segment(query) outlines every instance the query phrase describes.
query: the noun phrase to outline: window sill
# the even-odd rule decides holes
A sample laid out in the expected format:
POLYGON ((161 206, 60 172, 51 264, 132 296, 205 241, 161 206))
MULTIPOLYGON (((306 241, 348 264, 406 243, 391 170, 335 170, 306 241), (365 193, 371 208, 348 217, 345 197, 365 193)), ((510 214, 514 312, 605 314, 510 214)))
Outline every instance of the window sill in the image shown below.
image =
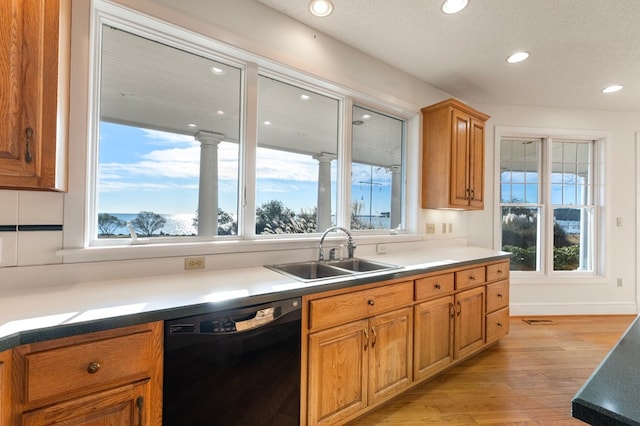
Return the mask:
MULTIPOLYGON (((86 262, 132 260, 172 257, 246 253, 291 250, 318 249, 320 236, 314 235, 313 237, 243 240, 236 240, 198 241, 178 243, 174 242, 167 243, 133 244, 110 246, 99 246, 71 249, 63 249, 56 251, 56 255, 63 256, 63 263, 79 263, 86 262)), ((354 235, 354 239, 362 253, 364 246, 385 243, 400 243, 422 241, 422 236, 418 234, 402 234, 393 235, 384 234, 366 235, 354 235)), ((327 243, 344 239, 344 235, 335 234, 326 238, 327 243)))

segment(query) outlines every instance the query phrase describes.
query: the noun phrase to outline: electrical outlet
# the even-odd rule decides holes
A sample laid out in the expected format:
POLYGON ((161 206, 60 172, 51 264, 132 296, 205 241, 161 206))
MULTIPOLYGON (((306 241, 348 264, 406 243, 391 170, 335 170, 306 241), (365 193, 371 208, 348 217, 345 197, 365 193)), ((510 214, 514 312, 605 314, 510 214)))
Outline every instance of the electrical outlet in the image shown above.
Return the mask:
POLYGON ((446 223, 442 223, 442 233, 447 233, 447 225, 446 223))
POLYGON ((186 270, 203 269, 205 268, 205 257, 188 257, 184 259, 184 269, 186 270))
POLYGON ((435 234, 435 224, 431 223, 427 223, 426 226, 426 233, 429 234, 435 234))
POLYGON ((387 252, 387 248, 386 244, 377 244, 376 249, 377 254, 386 254, 387 252))
POLYGON ((623 282, 622 278, 617 278, 617 285, 618 287, 622 287, 623 286, 623 282))
POLYGON ((448 223, 448 231, 449 233, 453 233, 453 225, 452 223, 448 223))

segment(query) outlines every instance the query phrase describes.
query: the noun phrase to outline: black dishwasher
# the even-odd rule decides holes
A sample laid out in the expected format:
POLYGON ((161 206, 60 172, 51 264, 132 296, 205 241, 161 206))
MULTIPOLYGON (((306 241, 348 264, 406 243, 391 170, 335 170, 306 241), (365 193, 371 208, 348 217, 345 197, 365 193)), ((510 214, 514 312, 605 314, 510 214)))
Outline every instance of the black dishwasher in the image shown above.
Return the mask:
POLYGON ((163 426, 207 425, 270 426, 299 425, 300 384, 301 298, 294 298, 265 304, 165 321, 164 383, 163 388, 163 426))

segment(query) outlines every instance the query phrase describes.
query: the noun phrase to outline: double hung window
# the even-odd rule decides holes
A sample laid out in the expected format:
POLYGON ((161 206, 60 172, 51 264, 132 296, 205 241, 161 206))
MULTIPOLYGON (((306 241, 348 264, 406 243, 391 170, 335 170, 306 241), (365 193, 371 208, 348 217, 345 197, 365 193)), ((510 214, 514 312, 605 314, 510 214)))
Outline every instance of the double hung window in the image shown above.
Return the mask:
POLYGON ((596 177, 595 157, 597 141, 551 138, 520 138, 502 137, 500 141, 500 173, 501 249, 512 252, 511 269, 519 271, 534 271, 548 273, 563 271, 595 272, 596 259, 597 223, 597 206, 595 197, 596 177))

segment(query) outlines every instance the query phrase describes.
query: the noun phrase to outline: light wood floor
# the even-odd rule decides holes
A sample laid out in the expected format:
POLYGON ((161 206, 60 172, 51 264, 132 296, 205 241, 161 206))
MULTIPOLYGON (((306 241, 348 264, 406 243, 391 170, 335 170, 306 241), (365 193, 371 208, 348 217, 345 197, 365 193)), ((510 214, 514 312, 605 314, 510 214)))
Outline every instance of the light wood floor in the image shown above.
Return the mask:
POLYGON ((443 373, 430 381, 419 385, 363 417, 353 422, 349 426, 396 425, 571 425, 585 425, 571 416, 571 399, 622 335, 636 316, 583 316, 543 317, 554 321, 553 325, 527 325, 522 318, 512 317, 510 321, 510 334, 488 350, 443 373))

